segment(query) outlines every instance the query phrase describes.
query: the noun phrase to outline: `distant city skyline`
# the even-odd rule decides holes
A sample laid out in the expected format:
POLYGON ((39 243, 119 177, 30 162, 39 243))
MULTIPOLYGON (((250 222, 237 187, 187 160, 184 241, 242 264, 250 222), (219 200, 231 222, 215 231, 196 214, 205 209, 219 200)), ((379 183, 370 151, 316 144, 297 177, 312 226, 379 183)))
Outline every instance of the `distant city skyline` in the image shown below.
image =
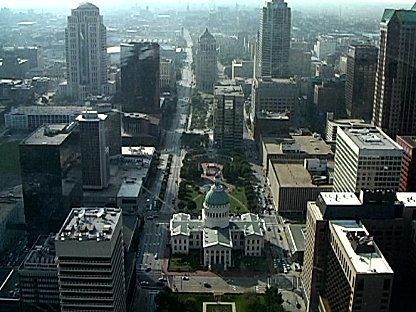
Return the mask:
MULTIPOLYGON (((108 0, 84 1, 62 0, 58 2, 53 0, 46 0, 35 4, 30 0, 13 1, 7 0, 0 2, 0 7, 4 7, 12 9, 24 10, 33 9, 37 10, 44 9, 58 10, 75 8, 77 4, 84 2, 90 2, 103 9, 115 8, 116 7, 120 9, 127 8, 134 6, 144 7, 148 5, 152 8, 161 6, 176 7, 185 7, 189 4, 190 8, 202 5, 208 5, 209 7, 231 5, 239 4, 241 6, 255 6, 262 7, 267 0, 242 0, 244 1, 228 0, 178 0, 174 1, 170 0, 161 0, 156 3, 148 0, 141 1, 133 0, 120 0, 115 5, 114 1, 108 0)), ((362 6, 365 5, 379 6, 395 8, 403 7, 404 8, 409 8, 415 3, 411 1, 373 0, 351 0, 347 1, 343 0, 321 0, 312 4, 309 0, 288 0, 288 4, 295 9, 299 9, 303 6, 308 7, 320 7, 325 5, 329 8, 336 8, 340 6, 346 7, 355 4, 362 6)))

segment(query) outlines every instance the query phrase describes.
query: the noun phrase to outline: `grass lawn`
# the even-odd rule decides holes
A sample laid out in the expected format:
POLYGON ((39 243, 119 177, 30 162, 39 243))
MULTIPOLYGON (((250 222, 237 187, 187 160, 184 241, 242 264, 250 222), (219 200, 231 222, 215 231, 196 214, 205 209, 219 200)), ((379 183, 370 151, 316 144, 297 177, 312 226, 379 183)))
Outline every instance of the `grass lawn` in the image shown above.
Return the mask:
MULTIPOLYGON (((203 302, 215 302, 216 298, 211 294, 196 294, 180 293, 176 295, 179 296, 179 300, 182 302, 192 304, 195 312, 202 312, 203 302)), ((243 294, 238 295, 227 295, 221 296, 220 301, 223 302, 235 302, 237 312, 247 312, 247 296, 243 294)), ((261 303, 264 303, 264 296, 259 294, 261 303)), ((232 310, 230 309, 228 310, 217 310, 220 312, 227 312, 232 310)), ((208 309, 209 312, 214 312, 218 311, 214 308, 211 310, 208 309)))
POLYGON ((240 186, 237 186, 230 194, 229 193, 230 197, 231 212, 238 213, 240 213, 238 214, 250 212, 247 208, 247 199, 245 193, 244 188, 240 186))
POLYGON ((243 272, 243 271, 260 272, 264 273, 269 271, 267 270, 269 270, 266 257, 260 257, 244 256, 244 254, 240 252, 235 252, 233 256, 234 260, 235 268, 243 272))
POLYGON ((196 270, 201 268, 200 262, 201 260, 201 251, 199 250, 191 250, 189 254, 190 255, 172 254, 169 261, 169 266, 168 270, 174 272, 187 272, 196 271, 196 270))
POLYGON ((4 173, 15 174, 20 175, 19 152, 19 141, 12 141, 10 142, 0 143, 0 173, 4 173))
POLYGON ((207 312, 232 312, 232 306, 230 305, 213 305, 209 304, 208 306, 207 304, 207 312))

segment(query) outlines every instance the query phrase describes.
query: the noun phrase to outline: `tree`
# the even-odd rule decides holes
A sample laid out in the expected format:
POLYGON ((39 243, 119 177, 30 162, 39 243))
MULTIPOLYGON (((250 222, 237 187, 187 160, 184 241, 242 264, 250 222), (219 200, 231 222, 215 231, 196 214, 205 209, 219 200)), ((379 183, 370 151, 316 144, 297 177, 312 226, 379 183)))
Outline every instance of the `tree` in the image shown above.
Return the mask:
POLYGON ((193 200, 189 200, 187 203, 187 209, 191 211, 194 210, 196 210, 197 206, 196 202, 193 200))
POLYGON ((283 312, 284 310, 282 306, 282 304, 284 301, 282 297, 282 295, 279 291, 277 287, 273 286, 266 290, 265 294, 266 310, 264 311, 271 312, 283 312))

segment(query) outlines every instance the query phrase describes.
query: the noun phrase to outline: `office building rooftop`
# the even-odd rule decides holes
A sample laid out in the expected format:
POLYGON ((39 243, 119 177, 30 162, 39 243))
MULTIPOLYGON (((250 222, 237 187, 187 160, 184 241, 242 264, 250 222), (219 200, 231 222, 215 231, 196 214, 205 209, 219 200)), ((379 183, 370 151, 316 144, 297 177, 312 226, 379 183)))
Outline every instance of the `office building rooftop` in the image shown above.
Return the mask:
POLYGON ((25 139, 20 144, 27 145, 51 145, 58 146, 62 144, 67 138, 71 134, 72 130, 76 127, 76 123, 72 123, 68 124, 54 124, 44 125, 40 127, 31 134, 25 139))
POLYGON ((358 274, 366 274, 387 273, 394 274, 391 268, 364 226, 352 220, 338 220, 336 221, 329 221, 334 231, 332 232, 337 236, 347 255, 347 259, 352 265, 358 274))
POLYGON ((120 217, 121 217, 121 209, 117 208, 73 208, 64 223, 56 238, 63 241, 68 240, 80 240, 78 241, 86 240, 86 241, 90 240, 103 241, 110 240, 120 217))
POLYGON ((378 128, 366 128, 362 129, 339 129, 346 135, 358 148, 363 149, 376 150, 374 149, 387 150, 402 150, 402 148, 386 134, 378 128))
POLYGON ((320 195, 320 199, 328 206, 340 205, 343 206, 353 206, 360 205, 362 204, 358 197, 352 192, 321 192, 320 195))

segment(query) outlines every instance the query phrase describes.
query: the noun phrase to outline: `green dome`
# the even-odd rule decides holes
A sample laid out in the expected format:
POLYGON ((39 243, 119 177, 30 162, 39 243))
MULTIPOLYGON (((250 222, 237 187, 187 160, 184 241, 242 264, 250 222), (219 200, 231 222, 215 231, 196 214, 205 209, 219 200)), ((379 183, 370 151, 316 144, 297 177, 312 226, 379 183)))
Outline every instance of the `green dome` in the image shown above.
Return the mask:
POLYGON ((205 197, 205 204, 208 206, 216 206, 225 205, 229 204, 229 197, 228 195, 223 188, 219 181, 216 181, 216 182, 211 188, 208 192, 205 197))

